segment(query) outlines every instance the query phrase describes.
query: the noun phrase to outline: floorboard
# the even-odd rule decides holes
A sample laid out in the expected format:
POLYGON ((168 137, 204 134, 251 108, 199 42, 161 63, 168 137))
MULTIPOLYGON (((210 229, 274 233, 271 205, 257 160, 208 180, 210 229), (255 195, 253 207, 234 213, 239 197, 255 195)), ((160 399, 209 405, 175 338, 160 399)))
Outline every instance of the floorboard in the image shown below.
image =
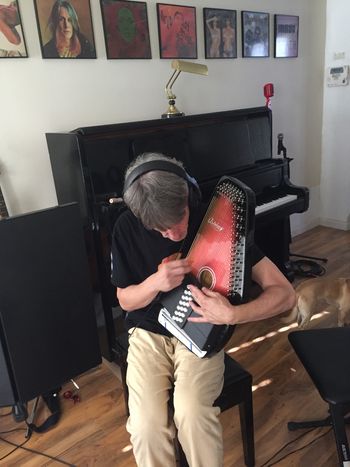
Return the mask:
MULTIPOLYGON (((286 421, 322 418, 327 415, 327 409, 291 348, 287 339, 288 333, 294 325, 286 326, 276 317, 265 321, 238 326, 226 350, 253 375, 254 393, 253 392, 256 447, 256 465, 260 467, 265 465, 309 467, 333 467, 338 464, 333 433, 327 428, 289 432, 286 421)), ((43 434, 34 434, 24 446, 56 457, 70 464, 78 466, 119 467, 135 467, 128 434, 125 428, 126 419, 122 389, 114 365, 104 363, 99 367, 77 378, 81 402, 75 404, 70 400, 62 399, 62 417, 56 427, 43 434)), ((293 239, 292 252, 327 258, 326 275, 330 277, 350 276, 350 233, 325 227, 317 227, 293 239)), ((234 408, 223 413, 220 417, 223 426, 225 454, 224 467, 244 467, 238 410, 234 408)), ((0 462, 0 466, 27 467, 59 466, 58 462, 22 449, 18 449, 0 462)), ((1 408, 0 427, 1 437, 18 444, 24 441, 24 424, 15 422, 12 415, 7 415, 9 408, 1 408), (21 430, 10 433, 3 432, 12 429, 21 430)), ((311 321, 311 327, 336 326, 336 318, 329 313, 311 321)), ((14 448, 0 440, 0 459, 14 448)), ((37 423, 48 415, 40 402, 37 423)), ((67 389, 74 390, 71 383, 63 387, 61 394, 67 389)), ((296 277, 295 285, 306 278, 296 277)))

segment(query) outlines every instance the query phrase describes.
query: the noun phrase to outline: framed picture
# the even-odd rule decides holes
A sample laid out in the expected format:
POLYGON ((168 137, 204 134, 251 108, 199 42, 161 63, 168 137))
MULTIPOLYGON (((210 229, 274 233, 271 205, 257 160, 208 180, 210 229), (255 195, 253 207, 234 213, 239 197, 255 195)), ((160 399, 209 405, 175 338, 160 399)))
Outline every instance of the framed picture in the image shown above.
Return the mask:
POLYGON ((242 57, 269 57, 269 13, 245 11, 242 11, 242 57))
POLYGON ((283 58, 298 57, 298 46, 299 24, 299 16, 287 15, 280 15, 276 14, 274 17, 274 56, 277 58, 283 58))
POLYGON ((87 59, 96 58, 96 54, 93 31, 90 4, 89 0, 34 0, 40 43, 43 58, 87 59))
POLYGON ((2 0, 0 7, 0 58, 26 58, 28 57, 19 9, 19 2, 11 0, 2 0))
POLYGON ((177 5, 163 4, 157 3, 157 11, 160 53, 160 58, 197 58, 196 16, 196 11, 195 7, 177 5))
POLYGON ((203 8, 204 29, 205 47, 205 58, 237 58, 236 11, 232 10, 221 9, 203 8))
POLYGON ((144 2, 117 0, 100 0, 101 6, 107 57, 109 59, 152 59, 151 52, 147 10, 147 4, 144 2))

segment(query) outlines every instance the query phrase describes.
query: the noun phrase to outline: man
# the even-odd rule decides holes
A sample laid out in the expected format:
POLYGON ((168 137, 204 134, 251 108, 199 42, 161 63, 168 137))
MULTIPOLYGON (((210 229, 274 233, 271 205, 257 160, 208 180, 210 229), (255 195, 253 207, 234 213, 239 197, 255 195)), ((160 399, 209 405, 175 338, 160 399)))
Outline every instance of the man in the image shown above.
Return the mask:
MULTIPOLYGON (((174 255, 179 252, 190 230, 199 223, 204 213, 199 206, 199 190, 194 181, 187 175, 179 161, 157 154, 150 153, 139 156, 125 173, 124 200, 129 209, 118 218, 113 233, 112 256, 112 280, 117 289, 117 296, 121 307, 127 312, 126 323, 129 330, 129 344, 127 382, 129 389, 129 405, 130 415, 127 425, 138 466, 151 467, 175 466, 173 443, 173 420, 177 428, 179 440, 191 466, 220 467, 223 462, 223 452, 221 426, 218 418, 219 408, 212 405, 222 390, 224 365, 223 350, 210 358, 199 359, 157 322, 160 305, 155 302, 159 293, 169 291, 181 284, 186 274, 190 272, 190 265, 186 259, 174 259, 174 255), (169 417, 168 408, 169 392, 173 388, 174 417, 169 417)), ((224 296, 206 289, 190 288, 198 304, 192 306, 201 316, 192 320, 234 324, 266 318, 290 309, 294 303, 294 291, 290 284, 270 261, 254 248, 252 278, 264 289, 259 298, 245 305, 232 306, 224 296)))

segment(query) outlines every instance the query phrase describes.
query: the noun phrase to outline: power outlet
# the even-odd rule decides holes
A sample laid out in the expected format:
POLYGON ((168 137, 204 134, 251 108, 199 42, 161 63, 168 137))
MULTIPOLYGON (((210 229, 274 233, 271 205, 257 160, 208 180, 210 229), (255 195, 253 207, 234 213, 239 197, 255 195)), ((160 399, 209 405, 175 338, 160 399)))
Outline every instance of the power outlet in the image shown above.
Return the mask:
POLYGON ((345 59, 345 52, 335 52, 333 58, 334 56, 334 60, 338 60, 345 59))

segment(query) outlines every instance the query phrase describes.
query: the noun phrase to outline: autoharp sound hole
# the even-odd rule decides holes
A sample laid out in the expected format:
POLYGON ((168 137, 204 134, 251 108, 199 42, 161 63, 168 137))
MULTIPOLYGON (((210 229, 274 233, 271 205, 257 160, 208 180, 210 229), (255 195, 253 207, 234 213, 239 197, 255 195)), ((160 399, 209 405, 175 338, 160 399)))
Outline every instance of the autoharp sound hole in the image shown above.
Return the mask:
POLYGON ((202 286, 212 289, 214 287, 215 283, 215 279, 213 271, 209 269, 205 268, 204 268, 199 271, 199 280, 202 286))

